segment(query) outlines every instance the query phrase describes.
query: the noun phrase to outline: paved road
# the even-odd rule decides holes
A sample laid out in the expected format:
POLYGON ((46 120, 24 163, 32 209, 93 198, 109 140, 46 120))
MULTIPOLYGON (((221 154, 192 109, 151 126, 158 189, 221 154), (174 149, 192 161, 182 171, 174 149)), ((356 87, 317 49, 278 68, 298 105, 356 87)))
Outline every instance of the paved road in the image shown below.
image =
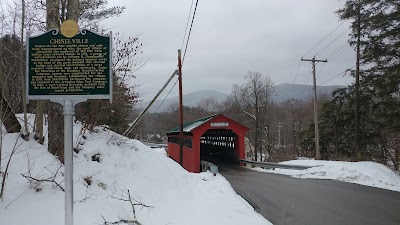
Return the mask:
POLYGON ((282 175, 278 175, 258 172, 237 166, 228 166, 224 165, 219 168, 220 172, 231 184, 234 189, 248 201, 252 204, 255 209, 266 218, 275 225, 400 225, 400 193, 392 191, 335 181, 326 180, 298 179, 282 175))

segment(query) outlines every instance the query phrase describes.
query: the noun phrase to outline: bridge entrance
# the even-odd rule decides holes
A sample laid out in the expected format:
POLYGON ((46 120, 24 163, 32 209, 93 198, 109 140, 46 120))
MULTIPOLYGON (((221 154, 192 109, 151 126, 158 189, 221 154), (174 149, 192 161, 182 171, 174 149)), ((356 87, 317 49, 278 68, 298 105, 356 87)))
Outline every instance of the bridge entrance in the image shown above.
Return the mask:
POLYGON ((233 162, 237 158, 235 150, 235 143, 237 136, 232 130, 228 129, 210 129, 203 134, 200 139, 200 160, 208 161, 218 165, 220 163, 229 163, 233 162))
POLYGON ((245 159, 245 147, 244 142, 245 134, 249 129, 243 125, 221 114, 217 114, 183 124, 183 150, 181 153, 180 148, 179 127, 176 127, 167 133, 168 139, 167 151, 169 156, 180 164, 182 156, 182 166, 190 172, 200 172, 200 161, 204 160, 212 162, 216 164, 228 162, 231 162, 235 159, 245 159))

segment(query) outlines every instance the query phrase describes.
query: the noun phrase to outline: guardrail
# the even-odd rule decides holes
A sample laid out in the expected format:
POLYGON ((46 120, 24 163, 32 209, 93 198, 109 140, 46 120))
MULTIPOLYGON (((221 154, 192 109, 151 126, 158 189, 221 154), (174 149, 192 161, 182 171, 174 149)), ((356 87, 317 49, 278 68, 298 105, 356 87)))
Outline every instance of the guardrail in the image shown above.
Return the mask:
POLYGON ((212 163, 207 161, 201 160, 201 171, 203 172, 207 172, 205 171, 210 170, 211 174, 212 172, 215 177, 218 172, 218 166, 216 166, 216 165, 212 163))
POLYGON ((152 142, 148 141, 141 141, 142 143, 152 148, 166 148, 167 146, 167 144, 163 143, 152 142))
POLYGON ((252 165, 266 167, 275 168, 290 169, 301 170, 308 169, 314 167, 314 166, 295 165, 287 164, 276 163, 266 162, 252 161, 248 160, 244 160, 238 159, 237 161, 252 165))

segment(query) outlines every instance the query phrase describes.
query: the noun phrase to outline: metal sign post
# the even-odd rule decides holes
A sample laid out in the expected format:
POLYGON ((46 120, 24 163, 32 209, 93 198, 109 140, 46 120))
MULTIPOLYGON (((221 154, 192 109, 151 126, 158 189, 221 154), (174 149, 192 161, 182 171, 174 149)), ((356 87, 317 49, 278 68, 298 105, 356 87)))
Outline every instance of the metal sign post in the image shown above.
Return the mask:
POLYGON ((88 30, 78 30, 78 25, 73 20, 67 20, 61 26, 61 31, 54 29, 34 37, 27 37, 27 53, 26 57, 27 67, 26 89, 27 97, 27 101, 32 100, 49 100, 63 105, 64 123, 65 194, 65 225, 73 225, 73 124, 74 108, 76 104, 83 102, 89 99, 108 99, 112 102, 112 78, 111 74, 112 62, 111 56, 112 52, 111 35, 100 35, 88 30))
POLYGON ((69 100, 65 101, 63 106, 64 114, 64 148, 65 170, 65 225, 73 225, 73 166, 73 124, 74 108, 74 104, 69 100))

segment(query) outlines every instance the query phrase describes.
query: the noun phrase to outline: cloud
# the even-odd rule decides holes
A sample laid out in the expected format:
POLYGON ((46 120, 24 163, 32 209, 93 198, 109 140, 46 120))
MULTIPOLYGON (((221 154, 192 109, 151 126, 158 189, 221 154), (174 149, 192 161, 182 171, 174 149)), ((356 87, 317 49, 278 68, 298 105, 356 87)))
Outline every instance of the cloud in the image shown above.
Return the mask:
MULTIPOLYGON (((299 64, 300 58, 332 30, 342 23, 334 12, 342 6, 343 2, 322 0, 282 0, 276 1, 254 0, 199 0, 198 6, 183 69, 184 93, 188 93, 199 90, 217 90, 229 93, 233 84, 244 82, 244 76, 249 70, 256 71, 269 75, 275 84, 295 82, 295 75, 299 64)), ((117 3, 126 6, 126 11, 119 17, 111 19, 105 22, 105 26, 110 27, 126 35, 134 35, 141 34, 140 39, 144 45, 144 56, 148 61, 147 65, 138 71, 136 83, 142 85, 139 89, 144 99, 149 99, 158 91, 176 67, 177 63, 177 50, 182 47, 182 41, 191 4, 191 0, 124 0, 117 3)), ((332 61, 328 58, 329 63, 325 64, 317 78, 319 83, 328 79, 354 65, 354 50, 348 50, 332 61)), ((324 58, 330 55, 340 48, 347 44, 347 35, 343 35, 317 56, 324 58)), ((334 39, 348 29, 349 24, 345 23, 318 47, 306 56, 310 58, 334 39)), ((297 76, 296 83, 307 83, 307 79, 310 63, 302 62, 297 76)), ((351 78, 339 76, 326 84, 347 84, 351 82, 351 78)), ((176 95, 178 88, 174 89, 171 95, 176 95)))

